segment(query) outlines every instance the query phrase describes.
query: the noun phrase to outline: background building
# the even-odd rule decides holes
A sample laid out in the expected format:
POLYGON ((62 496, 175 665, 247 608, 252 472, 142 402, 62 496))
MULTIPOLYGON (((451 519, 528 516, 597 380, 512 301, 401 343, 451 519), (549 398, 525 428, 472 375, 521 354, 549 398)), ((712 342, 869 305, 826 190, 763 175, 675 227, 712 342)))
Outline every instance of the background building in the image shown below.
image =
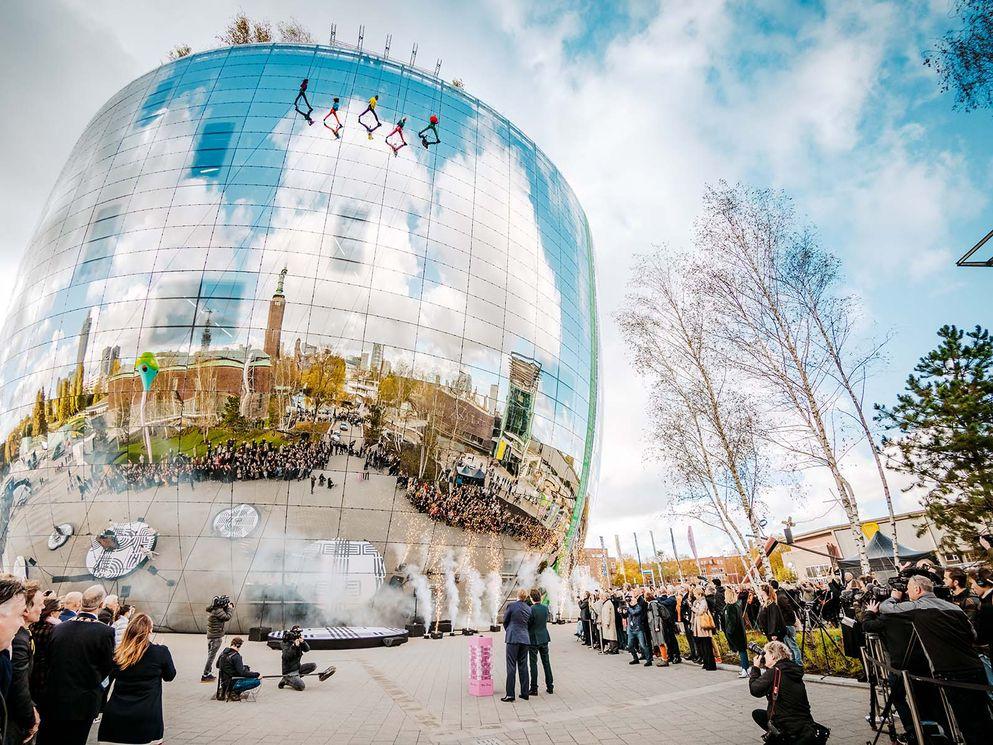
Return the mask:
MULTIPOLYGON (((959 552, 943 552, 939 547, 944 535, 941 529, 934 526, 927 520, 922 510, 896 514, 897 536, 899 545, 915 551, 933 552, 942 566, 957 565, 982 556, 977 546, 971 549, 964 547, 959 552)), ((856 551, 849 524, 841 524, 827 527, 810 532, 794 534, 794 545, 844 558, 855 556, 856 551)), ((784 546, 782 555, 785 567, 793 571, 799 580, 823 577, 832 574, 833 566, 831 559, 796 548, 784 546)), ((887 539, 890 535, 889 517, 885 516, 863 523, 863 532, 870 538, 878 529, 887 539)))
POLYGON ((89 584, 95 577, 151 612, 160 627, 200 629, 205 604, 216 594, 230 593, 239 606, 236 627, 337 614, 340 605, 362 605, 396 568, 416 563, 430 574, 453 551, 460 566, 512 576, 527 552, 570 564, 597 469, 597 320, 592 246, 585 215, 561 174, 533 142, 489 106, 427 73, 351 49, 292 45, 249 45, 199 53, 168 64, 125 86, 96 113, 65 164, 23 259, 0 354, 0 418, 10 472, 3 488, 1 541, 8 566, 22 556, 50 574, 59 593, 89 584), (266 458, 288 458, 320 442, 352 450, 306 463, 316 480, 251 475, 255 466, 237 465, 221 480, 206 466, 190 479, 180 464, 217 455, 229 442, 234 450, 267 442, 266 458), (484 478, 442 483, 442 491, 472 499, 428 514, 415 485, 470 472, 484 478), (142 352, 155 353, 161 366, 144 405, 133 365, 142 352), (293 109, 301 79, 307 78, 316 123, 312 127, 293 109), (403 115, 410 144, 395 156, 382 138, 403 115), (383 125, 370 139, 358 116, 374 94, 383 125), (414 135, 436 113, 442 144, 425 149, 414 135), (334 96, 341 97, 342 137, 321 125, 334 96), (140 424, 145 417, 156 465, 149 465, 140 424), (385 465, 365 467, 370 451, 385 465))

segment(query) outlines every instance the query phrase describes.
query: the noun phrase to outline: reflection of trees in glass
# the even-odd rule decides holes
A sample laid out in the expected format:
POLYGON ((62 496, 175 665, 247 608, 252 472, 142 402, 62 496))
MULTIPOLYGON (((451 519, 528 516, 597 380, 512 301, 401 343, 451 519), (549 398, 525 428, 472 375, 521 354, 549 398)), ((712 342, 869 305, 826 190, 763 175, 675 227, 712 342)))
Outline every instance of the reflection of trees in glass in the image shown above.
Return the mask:
POLYGON ((312 402, 315 420, 323 404, 339 401, 343 397, 346 372, 345 360, 327 350, 318 353, 311 361, 303 373, 302 378, 302 390, 312 402))
POLYGON ((32 424, 30 417, 24 417, 14 428, 8 436, 4 445, 4 462, 8 464, 14 461, 18 457, 21 439, 26 435, 32 424))
POLYGON ((273 365, 273 378, 274 384, 273 393, 270 397, 269 410, 270 426, 280 427, 292 395, 302 388, 302 376, 299 364, 295 357, 280 357, 270 361, 273 365))
POLYGON ((208 437, 211 424, 215 421, 217 416, 216 407, 217 379, 216 369, 200 360, 199 359, 195 366, 194 385, 194 411, 199 418, 202 426, 204 438, 208 437))
POLYGON ((36 399, 32 415, 32 430, 35 435, 47 435, 48 429, 44 390, 39 388, 36 399))
POLYGON ((221 418, 222 423, 228 428, 233 431, 241 431, 247 428, 248 423, 241 413, 241 404, 240 397, 236 396, 227 396, 221 418))

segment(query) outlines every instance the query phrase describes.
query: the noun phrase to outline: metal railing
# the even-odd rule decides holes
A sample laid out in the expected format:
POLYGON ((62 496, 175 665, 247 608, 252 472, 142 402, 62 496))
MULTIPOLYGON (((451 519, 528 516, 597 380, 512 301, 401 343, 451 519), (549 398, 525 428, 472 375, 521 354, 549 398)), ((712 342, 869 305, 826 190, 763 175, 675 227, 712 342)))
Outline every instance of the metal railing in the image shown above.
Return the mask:
POLYGON ((881 638, 878 634, 866 633, 866 644, 862 649, 862 659, 870 687, 870 712, 867 718, 876 734, 873 743, 877 742, 881 734, 886 730, 894 741, 896 730, 894 713, 895 695, 905 697, 910 716, 913 733, 919 745, 932 741, 932 733, 943 735, 942 742, 963 744, 967 742, 963 736, 954 708, 949 699, 949 692, 957 690, 983 691, 988 697, 993 695, 993 686, 940 679, 932 669, 929 677, 893 667, 881 638), (920 687, 936 688, 945 719, 941 721, 923 719, 914 684, 920 687), (901 681, 903 692, 895 691, 891 683, 891 675, 901 681), (946 723, 949 730, 943 731, 946 723))

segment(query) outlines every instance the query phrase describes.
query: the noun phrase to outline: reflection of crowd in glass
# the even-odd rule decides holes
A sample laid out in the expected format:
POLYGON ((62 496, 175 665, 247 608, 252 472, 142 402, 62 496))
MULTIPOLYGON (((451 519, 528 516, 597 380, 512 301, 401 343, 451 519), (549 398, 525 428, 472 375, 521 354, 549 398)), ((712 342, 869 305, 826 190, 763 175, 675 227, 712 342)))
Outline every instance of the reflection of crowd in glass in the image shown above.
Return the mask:
POLYGON ((467 484, 456 485, 449 484, 443 489, 432 484, 401 478, 401 483, 406 482, 406 495, 413 505, 432 518, 453 526, 480 533, 503 533, 523 540, 532 547, 538 547, 551 541, 552 533, 532 517, 506 504, 497 494, 496 489, 467 484))
POLYGON ((146 488, 184 483, 194 484, 198 481, 208 480, 235 481, 264 479, 287 480, 300 480, 308 477, 314 469, 324 468, 331 455, 343 452, 357 454, 355 445, 324 441, 276 445, 265 441, 236 444, 229 440, 226 444, 216 447, 210 446, 204 455, 192 458, 174 454, 158 462, 125 463, 119 466, 107 477, 112 488, 120 490, 130 487, 146 488))

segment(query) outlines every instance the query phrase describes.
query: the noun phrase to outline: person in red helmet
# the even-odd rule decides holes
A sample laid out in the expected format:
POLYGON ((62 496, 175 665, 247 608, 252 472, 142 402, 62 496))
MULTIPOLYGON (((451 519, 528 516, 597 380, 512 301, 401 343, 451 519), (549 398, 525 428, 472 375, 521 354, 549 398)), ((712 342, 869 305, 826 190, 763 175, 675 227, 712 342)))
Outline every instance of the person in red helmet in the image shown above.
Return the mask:
POLYGON ((418 133, 424 148, 427 149, 432 145, 436 145, 440 143, 440 139, 437 128, 440 118, 436 115, 430 115, 429 124, 418 133), (434 137, 430 140, 426 138, 429 133, 434 137))

